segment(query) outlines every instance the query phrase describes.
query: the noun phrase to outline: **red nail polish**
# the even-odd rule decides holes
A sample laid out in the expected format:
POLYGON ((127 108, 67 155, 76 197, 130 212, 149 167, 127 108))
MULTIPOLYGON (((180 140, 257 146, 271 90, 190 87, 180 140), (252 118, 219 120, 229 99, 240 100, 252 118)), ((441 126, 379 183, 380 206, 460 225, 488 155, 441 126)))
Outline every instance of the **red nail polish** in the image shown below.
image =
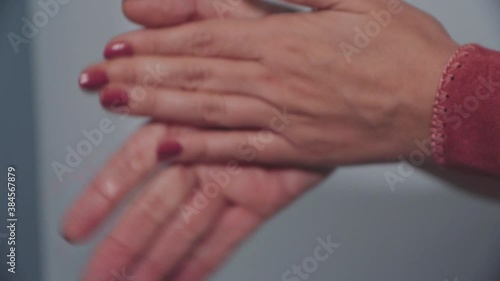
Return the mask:
POLYGON ((117 42, 107 45, 104 51, 104 57, 107 59, 111 59, 119 57, 126 57, 131 56, 133 55, 133 51, 132 47, 129 43, 123 42, 117 42))
POLYGON ((79 83, 81 88, 88 90, 95 90, 103 86, 109 82, 108 78, 105 72, 101 70, 92 70, 94 71, 89 71, 83 72, 80 76, 79 83))
POLYGON ((161 143, 160 143, 157 150, 158 156, 160 160, 165 160, 175 156, 181 153, 182 151, 182 146, 176 141, 165 141, 161 143))
POLYGON ((125 90, 119 89, 106 88, 101 91, 100 100, 103 107, 113 110, 114 109, 125 106, 129 103, 129 97, 125 90))

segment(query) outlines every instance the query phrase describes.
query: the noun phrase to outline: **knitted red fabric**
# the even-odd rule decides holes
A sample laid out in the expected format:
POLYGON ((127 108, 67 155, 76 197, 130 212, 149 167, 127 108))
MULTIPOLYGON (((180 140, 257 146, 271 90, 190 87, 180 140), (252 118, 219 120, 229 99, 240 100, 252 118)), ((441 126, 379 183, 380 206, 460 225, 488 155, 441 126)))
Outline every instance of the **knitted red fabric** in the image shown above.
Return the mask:
POLYGON ((466 169, 500 177, 500 52, 490 50, 475 44, 470 44, 460 48, 450 60, 441 79, 441 83, 435 103, 432 130, 432 137, 435 159, 440 164, 453 169, 466 169))

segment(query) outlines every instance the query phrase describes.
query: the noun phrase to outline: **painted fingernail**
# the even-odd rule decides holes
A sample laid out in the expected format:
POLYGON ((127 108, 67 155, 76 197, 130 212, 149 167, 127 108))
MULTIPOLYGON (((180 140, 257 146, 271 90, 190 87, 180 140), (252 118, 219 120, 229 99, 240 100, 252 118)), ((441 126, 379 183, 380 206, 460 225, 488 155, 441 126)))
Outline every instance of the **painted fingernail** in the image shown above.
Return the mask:
POLYGON ((161 160, 166 160, 179 154, 182 152, 182 146, 176 141, 165 141, 161 143, 160 143, 158 147, 157 154, 158 152, 158 158, 161 160))
POLYGON ((102 106, 108 109, 114 109, 120 107, 126 106, 129 102, 129 97, 125 90, 120 89, 106 88, 101 91, 100 100, 102 106))
POLYGON ((103 70, 94 70, 92 71, 88 71, 84 72, 80 75, 79 82, 80 87, 87 90, 95 90, 103 86, 109 82, 108 78, 106 74, 103 70))
POLYGON ((107 45, 104 51, 104 57, 107 59, 111 59, 119 57, 125 57, 132 56, 133 54, 133 50, 131 44, 124 42, 116 42, 107 45))

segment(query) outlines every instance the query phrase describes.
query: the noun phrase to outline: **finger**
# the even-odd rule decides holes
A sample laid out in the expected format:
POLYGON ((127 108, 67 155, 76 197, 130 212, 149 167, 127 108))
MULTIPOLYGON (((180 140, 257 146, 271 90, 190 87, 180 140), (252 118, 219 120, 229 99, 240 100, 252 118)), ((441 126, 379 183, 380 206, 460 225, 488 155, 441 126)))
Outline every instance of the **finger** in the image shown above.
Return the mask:
POLYGON ((163 27, 180 24, 190 20, 196 20, 216 18, 220 19, 235 18, 255 18, 278 12, 289 12, 292 10, 260 1, 248 0, 228 2, 229 4, 222 2, 191 0, 178 1, 170 0, 163 1, 147 0, 128 0, 122 2, 123 11, 127 18, 136 23, 149 27, 163 27))
POLYGON ((215 228, 199 245, 180 267, 176 271, 175 275, 165 280, 173 281, 190 280, 205 280, 206 277, 221 265, 240 243, 244 239, 254 231, 261 223, 262 219, 246 209, 239 207, 232 207, 223 214, 217 222, 215 228))
POLYGON ((241 162, 241 164, 268 165, 274 166, 276 165, 283 166, 298 165, 306 167, 313 164, 303 160, 294 145, 286 139, 270 130, 262 130, 258 131, 201 131, 191 134, 173 138, 167 137, 159 144, 158 149, 159 158, 163 158, 164 147, 166 147, 168 152, 169 147, 172 142, 179 143, 182 148, 182 152, 169 158, 172 162, 179 163, 214 163, 225 164, 232 161, 241 162))
POLYGON ((203 196, 198 190, 182 208, 173 219, 165 228, 154 241, 148 252, 141 256, 141 260, 137 264, 133 274, 138 280, 145 281, 157 281, 170 272, 191 250, 202 237, 212 228, 217 217, 224 209, 227 203, 221 195, 214 198, 201 197, 203 196))
POLYGON ((128 55, 171 56, 194 56, 217 57, 232 58, 252 60, 256 60, 260 58, 264 47, 261 43, 266 35, 266 31, 259 22, 247 20, 233 20, 229 21, 210 20, 206 21, 189 23, 170 28, 152 29, 140 30, 124 34, 113 39, 105 48, 104 55, 107 59, 128 55))
POLYGON ((90 263, 85 271, 84 281, 108 281, 113 279, 113 270, 125 268, 129 268, 132 263, 146 247, 157 231, 164 226, 176 210, 179 204, 185 200, 191 190, 196 187, 195 175, 181 166, 176 166, 168 168, 160 173, 143 191, 134 201, 132 205, 122 216, 118 224, 96 249, 90 263))
POLYGON ((80 76, 80 86, 87 90, 97 90, 110 83, 125 84, 136 86, 141 90, 159 88, 174 88, 188 90, 245 93, 249 91, 255 91, 255 80, 263 77, 266 70, 258 64, 254 62, 204 58, 178 57, 133 57, 109 61, 87 68, 80 76))
POLYGON ((64 218, 62 232, 66 239, 71 242, 77 242, 87 237, 102 221, 133 187, 140 183, 158 164, 158 160, 156 151, 150 147, 157 147, 162 139, 163 139, 169 134, 175 135, 179 133, 173 131, 169 131, 168 127, 162 124, 148 124, 135 133, 104 167, 71 207, 64 218))
POLYGON ((259 99, 241 95, 223 94, 204 92, 193 92, 171 89, 157 89, 147 90, 142 88, 125 85, 109 85, 102 90, 100 94, 101 104, 112 112, 151 117, 158 121, 178 123, 196 126, 213 127, 244 128, 261 128, 267 126, 268 121, 273 117, 271 105, 259 99))
POLYGON ((174 0, 161 1, 147 0, 127 0, 122 2, 122 8, 125 15, 130 20, 139 24, 151 27, 157 27, 178 24, 186 21, 195 14, 195 0, 176 1, 174 0))

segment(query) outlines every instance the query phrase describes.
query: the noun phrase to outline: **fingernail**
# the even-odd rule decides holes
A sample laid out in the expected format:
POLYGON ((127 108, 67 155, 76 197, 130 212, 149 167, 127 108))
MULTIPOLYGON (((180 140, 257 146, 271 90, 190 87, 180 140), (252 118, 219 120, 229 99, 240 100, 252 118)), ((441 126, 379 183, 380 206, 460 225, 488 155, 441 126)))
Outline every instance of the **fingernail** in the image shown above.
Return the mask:
POLYGON ((160 143, 158 147, 157 154, 158 152, 158 158, 161 160, 165 160, 175 156, 181 153, 182 151, 182 146, 176 141, 165 141, 161 143, 160 143))
POLYGON ((101 91, 100 100, 102 106, 108 109, 114 109, 120 107, 126 106, 129 102, 129 97, 125 90, 120 89, 106 88, 101 91))
POLYGON ((109 82, 108 78, 105 72, 101 70, 94 70, 92 71, 88 71, 84 72, 80 75, 79 82, 80 87, 87 90, 95 90, 103 86, 109 82))
POLYGON ((129 43, 123 42, 116 42, 107 45, 104 51, 104 57, 107 59, 111 59, 119 57, 126 57, 131 56, 133 55, 133 51, 132 47, 129 43))

